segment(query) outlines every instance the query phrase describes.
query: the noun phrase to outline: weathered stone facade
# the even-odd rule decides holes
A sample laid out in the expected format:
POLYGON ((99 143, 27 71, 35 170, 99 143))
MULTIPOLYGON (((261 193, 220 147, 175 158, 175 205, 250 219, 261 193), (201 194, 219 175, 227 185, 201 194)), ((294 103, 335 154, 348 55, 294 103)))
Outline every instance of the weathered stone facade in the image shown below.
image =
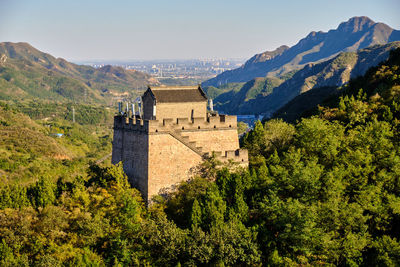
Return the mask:
MULTIPOLYGON (((187 97, 179 95, 180 102, 173 102, 149 88, 143 96, 143 120, 138 115, 131 118, 122 115, 114 116, 114 133, 112 163, 123 162, 124 170, 128 176, 131 183, 141 191, 145 199, 149 200, 152 196, 169 189, 181 181, 189 179, 193 175, 193 171, 210 153, 215 152, 221 161, 233 160, 244 166, 248 166, 248 157, 247 150, 239 149, 236 116, 218 115, 211 115, 206 112, 207 99, 201 88, 175 87, 168 90, 179 90, 181 95, 187 93, 187 97), (197 89, 199 94, 203 95, 203 99, 193 91, 197 89), (163 106, 169 106, 163 110, 163 106)), ((165 94, 169 91, 163 88, 165 94)))

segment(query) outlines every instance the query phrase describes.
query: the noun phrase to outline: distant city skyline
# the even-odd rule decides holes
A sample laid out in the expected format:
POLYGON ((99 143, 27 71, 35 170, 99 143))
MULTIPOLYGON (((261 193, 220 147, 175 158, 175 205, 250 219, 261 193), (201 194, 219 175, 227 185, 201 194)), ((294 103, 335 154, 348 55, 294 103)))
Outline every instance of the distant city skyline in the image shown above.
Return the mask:
POLYGON ((57 1, 45 0, 0 0, 0 42, 27 42, 41 51, 76 62, 91 61, 118 61, 141 60, 180 59, 249 58, 255 54, 274 49, 281 45, 292 46, 312 31, 327 31, 335 28, 342 22, 354 16, 367 16, 376 22, 382 22, 395 29, 400 29, 400 17, 397 12, 400 8, 400 0, 385 0, 319 1, 315 0, 301 1, 273 1, 252 0, 248 1, 228 0, 213 1, 209 0, 197 1, 172 0, 168 1, 157 0, 151 1, 111 1, 101 0, 71 1, 61 0, 57 1))

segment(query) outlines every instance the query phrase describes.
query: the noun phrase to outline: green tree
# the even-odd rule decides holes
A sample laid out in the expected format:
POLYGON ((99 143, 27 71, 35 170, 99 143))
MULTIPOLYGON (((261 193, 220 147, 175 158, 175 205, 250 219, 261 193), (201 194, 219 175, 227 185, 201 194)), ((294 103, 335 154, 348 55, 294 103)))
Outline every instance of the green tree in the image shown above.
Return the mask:
POLYGON ((267 154, 265 154, 266 158, 270 154, 277 150, 281 151, 285 151, 293 141, 294 135, 296 131, 294 126, 283 121, 274 119, 266 122, 264 126, 265 132, 266 150, 267 154))
POLYGON ((33 206, 38 207, 44 207, 53 203, 54 203, 55 199, 56 199, 55 192, 56 188, 54 182, 53 184, 49 177, 40 177, 38 181, 32 186, 28 189, 28 194, 31 200, 33 206))
POLYGON ((202 210, 203 218, 202 218, 204 229, 211 229, 211 227, 219 227, 223 225, 225 216, 226 208, 226 203, 220 195, 217 185, 211 185, 207 190, 203 200, 202 210))
POLYGON ((304 119, 297 125, 297 129, 295 137, 296 146, 302 149, 302 153, 310 157, 316 156, 319 162, 328 166, 332 166, 338 153, 340 152, 342 141, 344 137, 344 127, 337 123, 330 123, 324 120, 315 117, 308 119, 304 119))
POLYGON ((202 222, 201 217, 202 219, 201 208, 197 199, 194 199, 192 207, 191 216, 191 226, 192 228, 196 228, 200 226, 202 222))
POLYGON ((258 120, 255 124, 254 128, 255 129, 245 135, 243 142, 244 147, 248 149, 249 151, 249 156, 251 157, 255 157, 262 154, 264 152, 265 148, 265 134, 263 126, 261 122, 258 120))

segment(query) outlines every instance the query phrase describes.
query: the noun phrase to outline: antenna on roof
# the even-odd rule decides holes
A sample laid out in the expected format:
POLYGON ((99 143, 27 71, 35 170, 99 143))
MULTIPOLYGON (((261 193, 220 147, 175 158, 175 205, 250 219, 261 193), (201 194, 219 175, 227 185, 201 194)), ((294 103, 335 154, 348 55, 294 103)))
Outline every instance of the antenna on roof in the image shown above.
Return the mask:
POLYGON ((135 118, 135 105, 136 104, 132 103, 131 104, 132 118, 135 118))
POLYGON ((139 117, 142 118, 142 101, 141 97, 137 97, 135 100, 136 104, 137 102, 138 108, 139 117))
POLYGON ((118 102, 118 110, 120 111, 118 111, 121 116, 122 114, 122 102, 118 102))

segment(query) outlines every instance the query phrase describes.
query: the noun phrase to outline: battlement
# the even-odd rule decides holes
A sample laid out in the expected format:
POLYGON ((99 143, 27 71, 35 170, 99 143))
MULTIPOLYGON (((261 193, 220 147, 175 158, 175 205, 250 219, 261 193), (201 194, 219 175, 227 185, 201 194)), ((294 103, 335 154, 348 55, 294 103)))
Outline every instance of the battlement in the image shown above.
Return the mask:
MULTIPOLYGON (((245 149, 238 149, 236 150, 230 150, 223 152, 212 152, 215 154, 216 158, 222 162, 227 162, 231 161, 241 164, 239 165, 247 166, 248 164, 248 151, 245 149)), ((205 155, 206 158, 211 156, 211 153, 207 152, 205 155)))
POLYGON ((138 118, 130 118, 120 115, 114 116, 114 129, 122 129, 131 131, 135 131, 147 133, 158 133, 174 131, 191 130, 201 130, 224 129, 230 128, 237 129, 237 120, 236 116, 224 115, 219 115, 207 117, 196 117, 191 120, 187 118, 176 118, 178 119, 165 118, 162 122, 157 120, 145 120, 138 118))
POLYGON ((161 121, 155 120, 143 120, 137 116, 132 118, 118 114, 114 119, 114 133, 112 163, 123 162, 124 170, 129 177, 129 181, 141 191, 145 199, 149 201, 151 197, 172 187, 176 184, 192 177, 194 169, 206 158, 215 153, 218 160, 226 164, 231 168, 248 166, 248 155, 247 150, 239 149, 237 129, 237 116, 218 115, 203 117, 183 118, 165 118, 161 121))
POLYGON ((149 132, 149 125, 148 120, 144 120, 136 118, 130 118, 122 115, 118 115, 114 117, 114 129, 118 129, 136 131, 142 132, 144 133, 149 132))

